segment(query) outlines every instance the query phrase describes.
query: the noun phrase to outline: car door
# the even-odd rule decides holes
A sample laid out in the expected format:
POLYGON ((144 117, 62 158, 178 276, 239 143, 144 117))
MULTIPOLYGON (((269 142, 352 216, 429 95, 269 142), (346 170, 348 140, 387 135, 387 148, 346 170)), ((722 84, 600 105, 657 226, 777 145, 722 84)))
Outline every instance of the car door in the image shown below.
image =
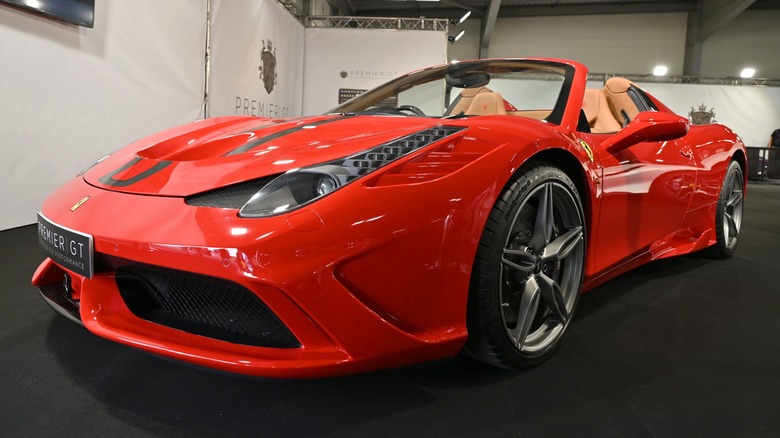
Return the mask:
POLYGON ((602 139, 592 137, 605 137, 609 134, 595 134, 590 136, 602 164, 601 205, 599 217, 595 226, 596 237, 593 255, 596 270, 601 271, 643 252, 661 245, 679 231, 693 195, 696 179, 696 169, 692 153, 684 139, 659 142, 641 142, 613 154, 599 147, 602 139))

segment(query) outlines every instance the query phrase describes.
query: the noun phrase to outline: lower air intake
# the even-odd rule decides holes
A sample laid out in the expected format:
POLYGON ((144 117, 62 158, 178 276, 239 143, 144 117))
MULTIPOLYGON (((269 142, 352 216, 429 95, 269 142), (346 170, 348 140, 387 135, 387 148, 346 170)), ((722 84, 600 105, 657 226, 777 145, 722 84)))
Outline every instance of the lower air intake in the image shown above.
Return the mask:
POLYGON ((237 284, 221 279, 179 271, 148 266, 128 266, 117 269, 116 282, 123 300, 133 314, 148 321, 191 333, 238 344, 278 348, 300 348, 298 340, 270 309, 252 292, 237 284))

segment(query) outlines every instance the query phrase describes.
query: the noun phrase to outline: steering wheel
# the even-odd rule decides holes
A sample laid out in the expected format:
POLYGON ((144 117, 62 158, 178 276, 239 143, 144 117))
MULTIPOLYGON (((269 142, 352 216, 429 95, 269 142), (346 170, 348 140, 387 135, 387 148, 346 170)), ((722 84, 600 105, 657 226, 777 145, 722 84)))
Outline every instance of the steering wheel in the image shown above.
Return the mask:
POLYGON ((418 116, 425 116, 425 113, 417 107, 412 105, 401 105, 396 108, 400 111, 408 111, 418 116))

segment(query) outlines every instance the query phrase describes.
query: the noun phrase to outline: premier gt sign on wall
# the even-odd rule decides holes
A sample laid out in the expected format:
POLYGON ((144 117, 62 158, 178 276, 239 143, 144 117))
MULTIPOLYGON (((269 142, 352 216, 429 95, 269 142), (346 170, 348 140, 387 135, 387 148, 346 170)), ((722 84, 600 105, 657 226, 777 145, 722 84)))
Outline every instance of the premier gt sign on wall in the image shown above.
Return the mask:
POLYGON ((404 74, 431 64, 446 62, 446 34, 442 31, 355 29, 307 28, 305 32, 305 56, 303 114, 308 115, 322 113, 370 89, 404 74))
POLYGON ((213 0, 210 42, 210 70, 208 96, 208 112, 209 116, 228 115, 247 115, 276 118, 282 118, 301 115, 303 69, 303 26, 275 1, 213 0))

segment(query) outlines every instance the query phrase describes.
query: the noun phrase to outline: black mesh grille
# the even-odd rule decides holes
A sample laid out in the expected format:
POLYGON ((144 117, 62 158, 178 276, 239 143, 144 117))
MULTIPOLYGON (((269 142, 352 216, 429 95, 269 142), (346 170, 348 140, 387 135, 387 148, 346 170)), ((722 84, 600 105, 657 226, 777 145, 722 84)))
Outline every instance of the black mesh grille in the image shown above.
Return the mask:
POLYGON ((280 175, 274 175, 265 178, 249 181, 194 195, 186 198, 185 202, 189 205, 204 207, 239 209, 255 194, 273 180, 280 175))
POLYGON ((280 348, 293 348, 300 347, 298 340, 270 309, 253 293, 237 284, 221 279, 179 271, 147 266, 129 266, 117 269, 116 280, 121 296, 132 313, 143 319, 195 334, 239 344, 280 348))

